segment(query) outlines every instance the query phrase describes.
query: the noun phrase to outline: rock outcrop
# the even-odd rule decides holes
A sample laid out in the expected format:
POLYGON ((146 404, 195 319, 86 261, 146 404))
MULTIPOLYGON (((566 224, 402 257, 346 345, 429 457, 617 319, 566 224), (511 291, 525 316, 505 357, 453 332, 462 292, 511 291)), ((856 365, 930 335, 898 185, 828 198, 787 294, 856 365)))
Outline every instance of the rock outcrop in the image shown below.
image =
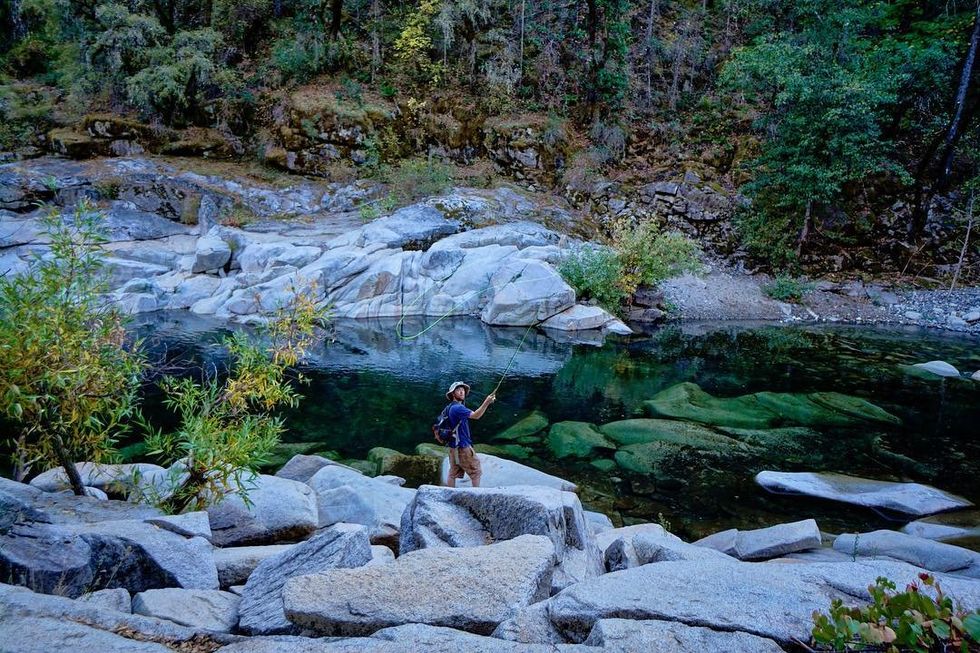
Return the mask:
POLYGON ((527 535, 547 536, 554 546, 557 565, 552 578, 552 594, 574 583, 594 578, 602 573, 602 560, 577 496, 572 493, 542 487, 526 486, 456 489, 423 485, 406 509, 402 518, 400 548, 402 554, 421 549, 482 546, 527 535))

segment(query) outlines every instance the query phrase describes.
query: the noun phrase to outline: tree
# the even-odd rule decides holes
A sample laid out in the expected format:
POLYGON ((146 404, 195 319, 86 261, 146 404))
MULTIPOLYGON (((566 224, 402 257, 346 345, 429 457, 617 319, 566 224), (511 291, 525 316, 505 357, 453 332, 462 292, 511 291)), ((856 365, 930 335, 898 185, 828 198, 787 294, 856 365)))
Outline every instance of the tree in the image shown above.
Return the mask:
MULTIPOLYGON (((288 373, 301 359, 313 340, 315 328, 325 317, 314 301, 315 289, 311 287, 303 291, 296 291, 266 328, 264 345, 240 332, 223 341, 230 355, 232 369, 223 381, 213 374, 202 379, 166 377, 162 383, 166 396, 165 404, 180 416, 180 426, 173 432, 152 431, 146 440, 148 451, 172 467, 163 491, 150 489, 151 495, 143 498, 172 513, 201 509, 218 502, 228 493, 236 492, 247 501, 249 481, 277 444, 283 429, 282 419, 271 414, 279 407, 297 405, 299 398, 288 373)), ((303 381, 302 374, 295 381, 303 381)))
POLYGON ((99 295, 104 288, 100 275, 102 265, 98 255, 102 237, 100 227, 102 216, 85 203, 79 204, 72 217, 64 219, 53 210, 44 220, 51 241, 49 253, 37 259, 24 275, 0 277, 0 355, 5 363, 0 368, 0 409, 16 426, 15 448, 17 476, 21 478, 35 464, 62 465, 76 495, 85 493, 74 460, 100 461, 112 453, 114 442, 126 432, 128 421, 135 413, 143 361, 134 347, 126 347, 122 316, 99 295))
POLYGON ((889 52, 879 49, 865 36, 877 21, 876 10, 858 2, 824 13, 826 0, 813 0, 802 5, 793 30, 758 37, 750 46, 737 50, 721 76, 728 89, 747 93, 763 110, 756 126, 764 138, 762 155, 752 162, 754 178, 745 188, 754 203, 741 224, 745 241, 751 250, 779 266, 796 260, 814 228, 816 219, 840 204, 847 184, 890 173, 905 179, 891 143, 882 136, 882 126, 906 77, 897 73, 889 52))

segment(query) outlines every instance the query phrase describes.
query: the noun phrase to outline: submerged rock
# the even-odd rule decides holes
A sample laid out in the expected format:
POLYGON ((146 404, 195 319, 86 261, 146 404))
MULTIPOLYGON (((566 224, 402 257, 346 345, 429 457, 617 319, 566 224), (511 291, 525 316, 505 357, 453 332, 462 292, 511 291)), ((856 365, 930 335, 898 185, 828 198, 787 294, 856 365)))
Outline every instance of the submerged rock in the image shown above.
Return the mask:
POLYGON ((737 440, 695 423, 675 420, 651 419, 630 419, 603 424, 600 428, 601 432, 620 445, 631 445, 658 442, 664 442, 706 450, 721 451, 736 449, 745 449, 745 445, 737 440))
POLYGON ((765 392, 728 398, 720 398, 712 396, 693 383, 685 382, 664 390, 643 405, 650 413, 714 426, 741 429, 770 429, 785 425, 820 427, 856 427, 869 424, 901 424, 900 419, 864 399, 831 392, 801 394, 765 392))
POLYGON ((557 564, 552 580, 552 593, 557 592, 574 583, 595 577, 602 573, 601 553, 595 543, 578 498, 573 493, 537 486, 457 489, 423 485, 405 511, 402 519, 400 553, 429 548, 481 546, 526 535, 540 535, 548 537, 553 542, 557 564))
POLYGON ((503 431, 493 436, 492 440, 517 440, 524 437, 532 436, 539 433, 549 426, 549 421, 546 414, 536 410, 503 431))
POLYGON ((758 484, 772 492, 793 493, 833 500, 851 504, 896 512, 909 515, 922 516, 959 508, 969 507, 974 505, 965 499, 929 486, 913 483, 901 483, 873 480, 827 472, 812 473, 804 472, 795 473, 787 472, 763 471, 756 475, 755 479, 758 484))
POLYGON ((286 615, 295 624, 323 635, 367 635, 383 628, 404 624, 425 624, 450 627, 480 634, 488 634, 519 610, 548 596, 554 562, 554 547, 548 537, 525 535, 515 539, 475 548, 448 548, 417 550, 400 556, 393 564, 340 570, 327 570, 318 574, 296 577, 286 583, 283 598, 286 615))
POLYGON ((595 448, 615 449, 615 444, 608 439, 593 425, 586 422, 566 421, 553 424, 550 429, 546 440, 548 447, 558 458, 574 457, 589 457, 595 448))

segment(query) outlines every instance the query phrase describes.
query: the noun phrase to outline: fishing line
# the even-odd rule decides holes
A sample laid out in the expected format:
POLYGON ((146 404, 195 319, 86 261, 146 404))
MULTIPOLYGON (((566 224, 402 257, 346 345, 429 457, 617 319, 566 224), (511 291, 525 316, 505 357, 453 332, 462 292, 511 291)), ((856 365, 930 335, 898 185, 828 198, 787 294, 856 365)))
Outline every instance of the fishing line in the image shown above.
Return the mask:
MULTIPOLYGON (((472 297, 481 294, 494 286, 492 280, 484 287, 468 292, 454 302, 447 311, 433 322, 414 334, 405 336, 403 329, 403 324, 406 317, 404 304, 401 304, 401 316, 395 327, 396 336, 403 341, 409 341, 419 337, 433 328, 442 321, 451 316, 458 306, 472 297)), ((499 380, 491 394, 496 394, 509 373, 531 330, 542 321, 529 324, 512 356, 499 380)), ((501 288, 511 284, 532 282, 551 278, 551 275, 544 275, 538 278, 522 279, 523 271, 522 271, 503 284, 501 288)), ((416 306, 437 285, 433 286, 418 296, 418 297, 408 308, 416 306)))

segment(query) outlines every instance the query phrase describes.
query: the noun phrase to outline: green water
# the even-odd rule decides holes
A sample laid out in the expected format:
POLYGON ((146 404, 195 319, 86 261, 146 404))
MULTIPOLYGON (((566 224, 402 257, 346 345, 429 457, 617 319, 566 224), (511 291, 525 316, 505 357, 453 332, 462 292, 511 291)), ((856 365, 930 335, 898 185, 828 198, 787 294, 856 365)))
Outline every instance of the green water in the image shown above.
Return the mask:
MULTIPOLYGON (((528 456, 518 461, 577 482, 585 506, 609 514, 617 524, 650 521, 662 514, 675 532, 690 538, 731 527, 750 528, 813 516, 827 532, 901 525, 871 511, 818 500, 767 494, 751 480, 761 470, 842 472, 884 480, 911 480, 930 484, 980 503, 980 383, 967 380, 927 378, 912 374, 903 366, 939 358, 970 372, 980 369, 980 339, 925 331, 882 330, 869 328, 701 324, 666 328, 600 346, 558 341, 532 330, 510 369, 506 369, 525 329, 490 328, 471 318, 443 322, 415 341, 397 339, 392 321, 335 323, 331 340, 315 350, 301 407, 285 415, 289 429, 285 439, 305 451, 334 451, 346 458, 363 458, 372 447, 383 446, 411 453, 417 444, 431 441, 430 424, 446 402, 442 394, 454 379, 473 385, 472 407, 507 373, 492 409, 472 428, 476 443, 498 444, 493 437, 533 411, 541 411, 551 423, 573 420, 599 425, 644 415, 643 402, 680 382, 693 382, 714 396, 729 397, 764 391, 788 393, 835 392, 866 399, 901 419, 901 425, 863 423, 850 427, 818 427, 805 436, 734 449, 671 447, 657 474, 633 473, 617 463, 612 450, 598 450, 586 458, 557 458, 542 435, 521 441, 528 456)), ((185 316, 156 318, 138 328, 158 356, 198 365, 218 355, 214 344, 222 330, 185 316)), ((404 326, 407 334, 419 330, 424 322, 404 326)))

